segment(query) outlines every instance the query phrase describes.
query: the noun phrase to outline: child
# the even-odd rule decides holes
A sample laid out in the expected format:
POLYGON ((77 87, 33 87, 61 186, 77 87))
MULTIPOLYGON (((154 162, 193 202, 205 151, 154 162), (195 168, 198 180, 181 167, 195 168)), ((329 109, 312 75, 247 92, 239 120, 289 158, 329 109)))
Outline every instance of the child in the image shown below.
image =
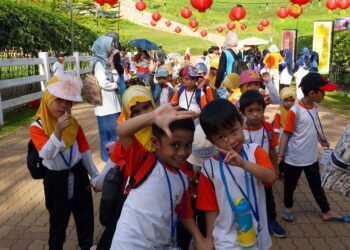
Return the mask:
POLYGON ((221 98, 226 99, 230 101, 234 104, 236 104, 238 101, 241 95, 241 92, 239 88, 240 80, 240 79, 239 75, 235 73, 230 73, 232 74, 227 75, 224 80, 221 87, 218 89, 218 93, 220 97, 221 98))
POLYGON ((343 221, 350 222, 349 216, 343 216, 331 210, 324 191, 321 185, 321 180, 319 171, 317 141, 324 147, 329 147, 329 144, 324 135, 320 120, 317 113, 317 108, 314 103, 319 103, 324 99, 325 91, 330 92, 336 90, 336 85, 330 82, 318 73, 310 72, 302 80, 300 86, 304 95, 305 96, 291 108, 288 113, 286 122, 280 144, 279 158, 283 161, 281 165, 284 176, 284 200, 285 210, 282 214, 282 219, 289 222, 293 221, 294 217, 292 212, 293 204, 293 194, 301 174, 304 171, 307 180, 312 193, 316 201, 322 212, 322 219, 325 221, 343 221))
POLYGON ((76 82, 72 76, 66 75, 62 75, 57 77, 52 78, 46 90, 44 91, 39 109, 36 115, 36 121, 31 124, 30 131, 30 136, 43 161, 46 171, 44 179, 45 203, 50 215, 49 246, 50 249, 63 249, 63 245, 66 237, 66 229, 72 212, 74 216, 79 243, 79 248, 87 250, 92 246, 94 226, 92 197, 88 173, 92 179, 91 183, 95 186, 95 178, 99 174, 93 162, 90 149, 84 133, 81 127, 71 114, 71 109, 74 102, 83 101, 80 95, 81 91, 81 86, 76 82))
POLYGON ((216 249, 244 249, 238 246, 238 233, 235 226, 235 213, 228 200, 234 201, 238 198, 244 196, 251 196, 245 199, 250 203, 254 210, 252 215, 254 231, 258 241, 258 246, 252 249, 269 249, 272 243, 268 230, 266 213, 265 194, 262 182, 273 182, 276 177, 272 164, 267 153, 258 144, 244 144, 244 135, 242 127, 242 118, 232 103, 223 99, 218 99, 208 104, 202 111, 200 117, 200 123, 209 141, 217 147, 221 160, 216 156, 205 162, 201 173, 197 201, 197 208, 206 211, 207 237, 213 238, 216 249), (223 177, 226 176, 227 185, 223 185, 223 177), (212 169, 207 176, 205 169, 212 169), (246 175, 249 181, 246 181, 246 175))
POLYGON ((215 88, 215 84, 217 73, 218 70, 220 57, 218 56, 213 56, 210 60, 210 67, 208 77, 210 86, 213 88, 215 88))
POLYGON ((199 80, 199 75, 196 68, 192 66, 186 66, 181 70, 181 74, 183 85, 178 89, 173 97, 171 102, 176 105, 184 109, 195 112, 199 114, 201 109, 204 108, 207 103, 205 95, 202 90, 197 88, 197 84, 199 80))
POLYGON ((133 172, 136 167, 144 167, 143 161, 154 161, 154 168, 146 180, 136 189, 131 190, 123 206, 113 239, 111 249, 172 249, 176 247, 176 226, 180 220, 185 227, 194 237, 199 249, 210 249, 210 242, 204 239, 193 220, 187 181, 185 177, 178 168, 182 165, 191 153, 191 147, 195 127, 192 118, 195 112, 179 111, 170 104, 166 104, 149 113, 140 115, 124 122, 118 128, 118 134, 121 143, 119 149, 129 171, 133 172), (136 140, 134 134, 143 128, 153 125, 153 132, 152 141, 156 149, 156 153, 150 153, 136 140), (177 219, 174 213, 178 214, 177 219))
POLYGON ((64 57, 65 56, 64 53, 60 52, 59 51, 56 55, 57 62, 54 63, 51 70, 54 76, 57 76, 64 75, 64 57))
POLYGON ((288 112, 294 104, 295 103, 296 95, 296 90, 290 87, 284 87, 280 92, 280 98, 283 102, 283 104, 279 106, 279 108, 276 113, 274 118, 274 122, 273 127, 274 129, 279 139, 282 131, 283 133, 283 128, 285 125, 287 117, 288 112))
POLYGON ((248 90, 255 90, 259 91, 263 86, 263 83, 261 78, 258 72, 254 70, 246 70, 242 72, 240 76, 240 84, 241 92, 243 93, 247 91, 248 90))
MULTIPOLYGON (((124 94, 122 100, 123 111, 121 117, 124 119, 121 121, 127 120, 134 117, 151 112, 155 109, 155 105, 151 93, 145 86, 137 86, 132 86, 127 89, 124 94)), ((110 169, 116 166, 121 159, 120 152, 115 146, 108 160, 105 167, 102 172, 99 176, 96 182, 96 187, 98 190, 102 190, 102 186, 106 175, 110 169)), ((148 126, 135 133, 135 136, 140 143, 145 148, 150 151, 154 151, 154 148, 151 144, 152 131, 152 127, 148 126)), ((116 224, 105 228, 99 241, 96 249, 110 249, 112 241, 113 236, 115 232, 116 224)), ((126 174, 130 176, 131 172, 126 174)))
POLYGON ((157 81, 160 86, 160 92, 159 97, 158 99, 154 99, 158 107, 159 106, 170 102, 175 92, 171 84, 171 83, 168 82, 168 78, 169 74, 168 69, 164 67, 159 67, 156 72, 155 75, 157 81))
MULTIPOLYGON (((244 130, 245 140, 249 143, 256 143, 259 145, 268 153, 273 164, 276 172, 277 172, 277 156, 275 148, 278 144, 278 137, 274 132, 272 127, 269 123, 264 121, 264 113, 266 105, 263 96, 257 91, 253 90, 249 90, 242 95, 240 99, 240 109, 241 113, 245 116, 246 120, 244 123, 244 130)), ((279 238, 286 237, 286 232, 276 220, 276 210, 272 187, 272 185, 265 185, 266 203, 266 207, 268 215, 269 231, 279 238)))
POLYGON ((209 81, 207 78, 206 80, 207 70, 208 72, 207 68, 204 63, 197 63, 195 66, 199 75, 199 81, 197 87, 197 88, 202 89, 206 97, 208 103, 214 100, 215 98, 212 88, 210 86, 209 81))

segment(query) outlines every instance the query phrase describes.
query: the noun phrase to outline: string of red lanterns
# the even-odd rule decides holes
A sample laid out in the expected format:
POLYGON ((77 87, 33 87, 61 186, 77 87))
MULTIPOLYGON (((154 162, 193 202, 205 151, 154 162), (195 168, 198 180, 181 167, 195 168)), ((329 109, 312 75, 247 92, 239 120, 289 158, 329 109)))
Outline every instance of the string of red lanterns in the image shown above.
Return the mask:
POLYGON ((174 31, 177 33, 179 33, 183 30, 178 26, 177 26, 174 31))
POLYGON ((192 11, 187 7, 185 7, 181 12, 182 17, 186 19, 190 18, 192 15, 192 11))
POLYGON ((285 19, 287 16, 288 18, 289 13, 288 9, 284 7, 280 7, 277 11, 277 14, 280 18, 285 19))
POLYGON ((208 9, 211 8, 212 4, 213 4, 213 0, 192 0, 190 1, 192 6, 192 7, 196 9, 200 12, 204 12, 208 9))
POLYGON ((146 9, 147 6, 146 3, 141 0, 135 3, 135 8, 141 12, 146 9))

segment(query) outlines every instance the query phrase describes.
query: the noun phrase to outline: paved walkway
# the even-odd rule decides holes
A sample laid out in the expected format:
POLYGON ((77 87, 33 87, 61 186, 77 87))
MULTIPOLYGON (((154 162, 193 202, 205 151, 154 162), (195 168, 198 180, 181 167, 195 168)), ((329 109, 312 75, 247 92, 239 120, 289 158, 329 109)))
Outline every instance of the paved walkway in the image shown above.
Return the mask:
MULTIPOLYGON (((45 208, 42 180, 32 180, 26 168, 27 143, 29 138, 28 128, 20 128, 14 133, 0 139, 0 150, 1 154, 0 163, 0 250, 7 249, 27 249, 38 250, 47 249, 48 231, 48 213, 45 208)), ((301 179, 295 194, 295 211, 296 221, 290 224, 283 223, 289 234, 287 239, 273 239, 273 249, 302 249, 306 250, 313 249, 321 250, 326 249, 350 249, 350 224, 336 223, 325 223, 320 219, 319 212, 304 178, 301 179)), ((85 104, 75 106, 73 112, 83 127, 93 152, 94 159, 100 170, 103 166, 98 154, 99 141, 96 118, 90 105, 85 104)), ((333 147, 350 119, 332 112, 321 107, 320 114, 333 147)), ((350 214, 350 199, 346 199, 334 193, 326 192, 333 209, 350 214)), ((64 249, 77 249, 77 240, 74 223, 71 218, 67 232, 67 238, 64 249)), ((99 237, 102 230, 98 220, 98 213, 100 194, 94 194, 95 226, 95 242, 99 237)), ((282 208, 281 183, 277 183, 275 190, 275 196, 278 213, 282 208)), ((272 117, 272 112, 277 107, 269 107, 268 116, 272 117)))

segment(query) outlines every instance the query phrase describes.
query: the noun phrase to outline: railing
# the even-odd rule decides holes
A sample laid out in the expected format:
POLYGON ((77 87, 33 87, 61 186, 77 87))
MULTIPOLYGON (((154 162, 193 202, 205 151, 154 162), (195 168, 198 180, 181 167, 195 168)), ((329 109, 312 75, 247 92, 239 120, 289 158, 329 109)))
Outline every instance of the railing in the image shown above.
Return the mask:
MULTIPOLYGON (((3 67, 19 66, 28 65, 39 65, 39 75, 23 77, 12 79, 0 80, 0 128, 4 125, 3 111, 10 108, 21 105, 40 98, 44 89, 45 89, 44 82, 51 78, 50 64, 56 62, 56 58, 48 58, 48 52, 40 52, 38 58, 32 58, 0 59, 0 68, 3 67), (33 83, 37 83, 41 85, 41 91, 34 93, 18 97, 4 101, 1 101, 1 90, 3 89, 30 84, 33 83)), ((70 74, 79 79, 81 75, 91 72, 91 67, 81 68, 81 62, 88 62, 91 60, 91 56, 80 56, 78 52, 74 52, 72 57, 65 57, 65 63, 72 63, 74 66, 72 70, 65 71, 66 74, 70 74)))

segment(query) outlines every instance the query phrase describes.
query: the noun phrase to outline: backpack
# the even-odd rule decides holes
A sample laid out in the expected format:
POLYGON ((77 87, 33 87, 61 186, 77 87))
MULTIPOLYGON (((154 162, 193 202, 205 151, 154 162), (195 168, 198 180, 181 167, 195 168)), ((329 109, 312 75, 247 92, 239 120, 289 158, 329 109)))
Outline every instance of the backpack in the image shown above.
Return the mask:
POLYGON ((125 170, 126 168, 125 161, 118 162, 115 168, 111 168, 107 174, 105 178, 103 183, 99 214, 99 218, 101 225, 107 227, 116 225, 120 217, 123 205, 130 191, 139 187, 148 177, 152 172, 157 162, 156 157, 148 157, 153 153, 147 152, 133 174, 129 177, 125 170))
MULTIPOLYGON (((201 100, 200 102, 201 96, 201 89, 196 88, 195 91, 195 98, 196 102, 202 110, 201 104, 201 100)), ((181 94, 183 93, 186 88, 183 86, 181 86, 178 91, 178 98, 180 99, 181 94)))
POLYGON ((239 75, 245 70, 249 69, 248 68, 246 64, 240 56, 236 55, 233 51, 229 50, 224 50, 223 52, 225 53, 227 61, 226 69, 224 77, 225 79, 226 75, 227 75, 231 73, 235 73, 239 75))
POLYGON ((95 106, 96 105, 102 105, 102 100, 101 89, 99 83, 97 79, 94 75, 94 64, 93 66, 92 73, 87 74, 83 82, 83 87, 82 91, 84 96, 85 96, 88 103, 95 106))
MULTIPOLYGON (((46 169, 43 165, 42 163, 43 159, 39 157, 39 154, 33 143, 31 139, 30 139, 28 143, 27 163, 27 167, 33 179, 43 179, 45 175, 46 169)), ((42 128, 42 126, 39 120, 37 120, 37 122, 42 128)))
MULTIPOLYGON (((207 91, 206 91, 208 87, 210 88, 213 95, 214 100, 219 99, 220 97, 217 90, 210 85, 211 84, 205 83, 203 86, 203 91, 206 96, 207 96, 207 91)), ((207 100, 207 102, 209 102, 208 98, 206 98, 207 100)))

